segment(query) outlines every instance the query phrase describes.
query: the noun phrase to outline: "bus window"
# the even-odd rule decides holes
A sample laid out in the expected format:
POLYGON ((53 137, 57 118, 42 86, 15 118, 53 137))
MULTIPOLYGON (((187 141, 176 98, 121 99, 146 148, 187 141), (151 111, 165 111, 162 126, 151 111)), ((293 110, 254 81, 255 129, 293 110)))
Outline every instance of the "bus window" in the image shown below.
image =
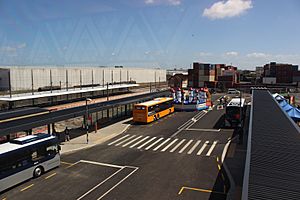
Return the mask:
POLYGON ((135 109, 138 110, 145 110, 147 108, 144 106, 135 106, 135 109))

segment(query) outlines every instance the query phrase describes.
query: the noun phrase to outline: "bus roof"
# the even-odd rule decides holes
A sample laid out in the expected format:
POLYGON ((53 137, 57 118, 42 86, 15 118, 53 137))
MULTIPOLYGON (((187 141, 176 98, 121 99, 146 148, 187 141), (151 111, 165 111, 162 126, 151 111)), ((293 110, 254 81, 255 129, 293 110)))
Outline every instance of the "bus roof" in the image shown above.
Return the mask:
POLYGON ((39 134, 37 135, 31 135, 15 139, 11 142, 8 142, 0 145, 0 155, 11 151, 19 149, 25 147, 35 144, 45 141, 53 139, 55 139, 55 136, 52 136, 48 134, 39 134), (30 142, 25 142, 27 140, 30 142), (40 136, 43 135, 42 137, 40 136))
POLYGON ((241 104, 241 107, 243 107, 245 103, 245 99, 243 98, 232 98, 230 102, 228 103, 227 107, 230 106, 228 107, 232 106, 237 107, 235 106, 239 107, 241 104))
POLYGON ((156 104, 168 101, 173 101, 173 98, 167 97, 159 97, 161 98, 156 98, 152 100, 137 104, 135 105, 140 106, 149 106, 156 105, 156 104))

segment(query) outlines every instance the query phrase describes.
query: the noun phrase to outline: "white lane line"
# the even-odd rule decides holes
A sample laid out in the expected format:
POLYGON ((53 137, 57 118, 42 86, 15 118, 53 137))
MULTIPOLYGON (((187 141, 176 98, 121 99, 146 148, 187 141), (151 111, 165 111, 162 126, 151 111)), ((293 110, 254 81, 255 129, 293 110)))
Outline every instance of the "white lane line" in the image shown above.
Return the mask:
POLYGON ((143 144, 138 147, 137 149, 140 149, 152 141, 156 139, 156 137, 154 137, 152 138, 143 144))
POLYGON ((201 140, 198 140, 188 152, 187 154, 191 154, 196 148, 199 144, 200 144, 201 140))
POLYGON ((167 143, 171 138, 169 138, 167 139, 155 148, 154 147, 153 151, 157 151, 160 147, 167 143))
POLYGON ((196 119, 195 117, 195 121, 193 123, 186 127, 186 129, 188 129, 193 126, 193 125, 203 117, 204 117, 206 113, 201 114, 203 115, 199 115, 196 119))
POLYGON ((108 144, 109 145, 111 145, 118 142, 119 141, 129 136, 129 134, 126 135, 108 144))
POLYGON ((134 142, 144 136, 140 136, 130 141, 123 145, 121 146, 124 147, 125 147, 134 142))
POLYGON ((160 138, 153 143, 144 149, 147 150, 148 150, 152 147, 158 143, 165 138, 160 138))
POLYGON ((188 121, 184 123, 184 124, 180 126, 176 132, 170 136, 172 138, 179 134, 182 130, 189 129, 191 127, 206 114, 206 112, 200 111, 199 113, 194 116, 188 121))
POLYGON ((230 144, 231 142, 231 140, 229 140, 226 144, 224 148, 222 153, 221 162, 223 163, 227 152, 230 144))
POLYGON ((136 146, 150 137, 151 136, 147 136, 145 137, 141 140, 130 146, 130 148, 132 148, 136 146))
POLYGON ((196 118, 203 113, 202 112, 201 110, 200 112, 195 115, 190 119, 183 124, 179 127, 178 126, 178 131, 180 129, 184 129, 184 127, 189 125, 189 124, 194 122, 195 118, 196 118))
POLYGON ((204 150, 206 147, 208 143, 209 145, 209 141, 206 141, 197 153, 197 155, 201 155, 201 154, 204 150))
POLYGON ((199 129, 193 128, 189 128, 185 130, 192 131, 200 131, 213 132, 219 132, 222 130, 220 129, 199 129))
POLYGON ((116 144, 115 146, 118 146, 126 142, 135 137, 135 135, 134 135, 130 137, 125 139, 125 140, 122 141, 116 144))
POLYGON ((98 200, 102 199, 104 196, 105 196, 120 184, 124 181, 130 176, 138 170, 138 168, 135 169, 129 174, 125 177, 112 187, 110 189, 97 199, 98 200))
POLYGON ((191 140, 187 143, 186 144, 178 153, 182 153, 193 141, 194 140, 191 140))
POLYGON ((175 139, 170 143, 165 147, 165 148, 160 151, 163 152, 164 152, 178 140, 179 139, 175 139))
POLYGON ((206 156, 210 156, 217 143, 217 141, 214 141, 212 145, 206 155, 206 156))
POLYGON ((117 165, 104 163, 97 162, 93 161, 81 160, 75 163, 77 163, 82 162, 80 163, 85 163, 97 165, 110 167, 117 168, 124 168, 124 166, 117 165))
POLYGON ((174 152, 181 144, 185 142, 186 139, 184 139, 180 141, 174 148, 170 150, 170 152, 174 152))
POLYGON ((196 121, 200 120, 200 119, 206 115, 206 113, 202 113, 202 115, 197 116, 196 121))
POLYGON ((173 138, 174 137, 182 131, 184 129, 179 129, 179 130, 174 133, 174 134, 169 137, 173 138))
POLYGON ((122 168, 120 169, 111 175, 101 182, 88 191, 78 198, 77 199, 77 200, 81 200, 82 199, 94 190, 100 186, 108 180, 110 179, 117 174, 122 170, 125 168, 122 168))
POLYGON ((190 123, 191 123, 191 120, 190 119, 187 121, 176 129, 179 129, 177 130, 181 129, 183 129, 181 128, 185 126, 190 123))

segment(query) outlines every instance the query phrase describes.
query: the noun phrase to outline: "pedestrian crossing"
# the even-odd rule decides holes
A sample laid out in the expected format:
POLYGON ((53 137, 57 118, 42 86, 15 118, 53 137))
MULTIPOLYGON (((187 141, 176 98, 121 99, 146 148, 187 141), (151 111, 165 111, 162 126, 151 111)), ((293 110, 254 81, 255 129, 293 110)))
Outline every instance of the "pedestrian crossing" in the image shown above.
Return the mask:
POLYGON ((132 148, 141 149, 146 151, 161 152, 165 152, 183 154, 201 156, 212 156, 217 154, 216 149, 217 146, 221 144, 224 149, 225 144, 222 144, 217 141, 200 140, 172 138, 156 137, 137 135, 133 135, 127 134, 108 143, 108 146, 116 146, 132 148))

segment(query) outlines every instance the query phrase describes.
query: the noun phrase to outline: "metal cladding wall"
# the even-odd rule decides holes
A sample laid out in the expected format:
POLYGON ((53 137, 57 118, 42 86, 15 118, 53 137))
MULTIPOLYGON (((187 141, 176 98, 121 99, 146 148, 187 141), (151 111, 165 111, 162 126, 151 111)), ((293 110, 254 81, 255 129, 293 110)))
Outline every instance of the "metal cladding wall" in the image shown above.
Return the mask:
POLYGON ((300 157, 300 129, 280 106, 267 90, 256 90, 258 89, 252 91, 252 104, 250 118, 249 131, 247 149, 247 155, 245 169, 242 200, 274 199, 300 200, 300 175, 299 171, 300 157))
MULTIPOLYGON (((2 70, 7 70, 8 68, 10 72, 11 88, 13 91, 20 90, 31 90, 32 88, 35 90, 42 87, 51 86, 51 81, 53 86, 59 86, 62 88, 84 85, 96 84, 103 85, 107 83, 114 83, 129 81, 136 81, 137 83, 158 82, 166 82, 166 70, 158 69, 130 68, 115 68, 93 67, 44 67, 11 67, 7 68, 2 68, 2 70)), ((0 88, 7 88, 8 84, 8 80, 6 77, 5 82, 0 82, 0 88)), ((1 78, 3 81, 2 74, 5 75, 5 73, 0 73, 0 80, 1 78)))

